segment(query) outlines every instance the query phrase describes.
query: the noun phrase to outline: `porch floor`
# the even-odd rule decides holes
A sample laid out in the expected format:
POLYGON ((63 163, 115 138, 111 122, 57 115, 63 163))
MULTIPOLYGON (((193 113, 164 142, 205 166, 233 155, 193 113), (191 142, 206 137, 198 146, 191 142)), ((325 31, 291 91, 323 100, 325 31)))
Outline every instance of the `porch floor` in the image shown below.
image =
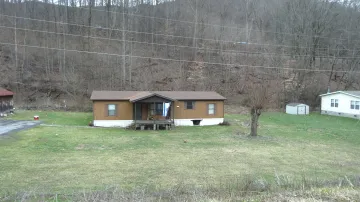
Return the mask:
POLYGON ((164 127, 166 129, 171 129, 174 125, 172 120, 138 120, 134 121, 137 129, 140 128, 141 130, 145 130, 145 127, 149 127, 150 126, 153 130, 157 130, 161 127, 164 127))
POLYGON ((135 123, 138 124, 170 124, 173 122, 170 120, 136 120, 135 123))

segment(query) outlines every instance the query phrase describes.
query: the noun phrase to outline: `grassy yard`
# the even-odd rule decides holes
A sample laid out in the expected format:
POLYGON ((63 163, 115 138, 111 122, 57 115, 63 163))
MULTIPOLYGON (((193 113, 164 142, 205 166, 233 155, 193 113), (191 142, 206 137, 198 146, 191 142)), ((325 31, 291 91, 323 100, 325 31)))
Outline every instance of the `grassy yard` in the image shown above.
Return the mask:
POLYGON ((46 190, 50 192, 65 192, 73 190, 94 189, 103 189, 109 186, 118 186, 125 189, 129 189, 147 186, 158 189, 172 187, 181 184, 198 186, 217 185, 223 182, 244 178, 248 176, 276 183, 280 179, 291 181, 307 179, 325 181, 335 181, 346 176, 350 178, 360 174, 360 124, 357 120, 316 114, 308 116, 296 116, 279 113, 266 113, 260 117, 259 133, 261 137, 253 139, 247 137, 249 117, 242 115, 227 115, 227 119, 231 122, 232 126, 190 127, 179 127, 171 131, 132 131, 120 129, 88 128, 71 127, 77 125, 87 125, 91 118, 91 113, 40 112, 24 111, 11 118, 31 120, 34 114, 39 115, 41 120, 49 124, 64 125, 64 127, 55 127, 41 126, 6 137, 0 137, 0 193, 12 193, 27 190, 46 190))
POLYGON ((43 123, 51 125, 58 125, 79 126, 87 126, 92 119, 92 114, 90 113, 74 112, 69 112, 49 111, 45 111, 19 110, 21 111, 16 111, 16 113, 8 118, 9 119, 20 120, 33 120, 34 116, 39 116, 40 119, 43 123))

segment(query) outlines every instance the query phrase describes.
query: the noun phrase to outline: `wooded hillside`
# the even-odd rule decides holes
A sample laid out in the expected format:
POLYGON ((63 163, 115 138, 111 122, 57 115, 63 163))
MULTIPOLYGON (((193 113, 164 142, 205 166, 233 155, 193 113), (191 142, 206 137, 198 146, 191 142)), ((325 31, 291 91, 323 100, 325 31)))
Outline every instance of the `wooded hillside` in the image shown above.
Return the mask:
POLYGON ((247 101, 248 87, 265 81, 273 96, 271 100, 272 107, 280 107, 288 101, 303 101, 313 106, 318 105, 318 95, 327 91, 329 85, 332 90, 341 89, 350 89, 355 90, 359 88, 359 73, 360 45, 359 1, 321 0, 164 0, 151 1, 141 0, 107 0, 15 1, 0 0, 0 86, 16 91, 16 103, 21 106, 49 106, 56 107, 64 105, 86 109, 91 90, 214 90, 229 98, 229 102, 241 104, 247 101))

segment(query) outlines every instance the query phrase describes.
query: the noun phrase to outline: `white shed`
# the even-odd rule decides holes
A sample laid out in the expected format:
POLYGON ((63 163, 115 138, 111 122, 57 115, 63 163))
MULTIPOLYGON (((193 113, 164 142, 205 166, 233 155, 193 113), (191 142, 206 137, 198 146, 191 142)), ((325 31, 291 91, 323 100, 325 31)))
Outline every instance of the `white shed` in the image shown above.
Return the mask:
POLYGON ((286 105, 286 112, 287 114, 304 115, 308 115, 309 113, 309 109, 310 109, 308 105, 299 103, 290 103, 286 105))

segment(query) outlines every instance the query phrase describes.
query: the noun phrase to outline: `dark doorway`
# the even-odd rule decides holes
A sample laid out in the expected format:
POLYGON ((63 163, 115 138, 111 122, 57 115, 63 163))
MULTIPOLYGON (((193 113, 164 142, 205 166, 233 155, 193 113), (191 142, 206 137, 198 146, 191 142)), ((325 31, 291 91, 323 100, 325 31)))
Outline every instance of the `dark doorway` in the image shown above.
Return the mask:
POLYGON ((135 102, 134 107, 135 120, 142 120, 142 104, 136 104, 135 102))

